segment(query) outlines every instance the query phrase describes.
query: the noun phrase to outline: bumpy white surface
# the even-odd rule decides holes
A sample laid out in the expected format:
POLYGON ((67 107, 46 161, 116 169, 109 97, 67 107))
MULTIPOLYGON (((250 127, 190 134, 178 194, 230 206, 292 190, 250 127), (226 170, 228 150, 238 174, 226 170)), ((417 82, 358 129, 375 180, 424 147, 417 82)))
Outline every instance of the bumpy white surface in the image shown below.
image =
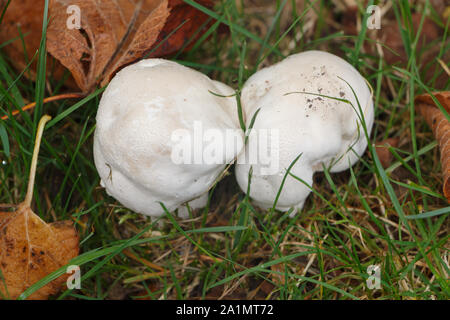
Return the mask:
MULTIPOLYGON (((256 110, 260 108, 253 128, 256 135, 249 140, 258 138, 258 129, 279 129, 279 171, 273 175, 260 175, 261 164, 254 165, 250 188, 250 196, 259 207, 266 208, 272 207, 287 169, 299 154, 303 154, 290 172, 303 180, 309 185, 313 185, 313 173, 322 170, 324 165, 332 172, 339 172, 347 169, 357 161, 367 147, 367 140, 355 109, 348 103, 304 93, 285 94, 296 92, 307 92, 349 100, 358 111, 358 104, 349 85, 353 88, 359 100, 369 135, 375 118, 371 93, 364 79, 355 68, 337 56, 322 51, 308 51, 288 57, 278 64, 259 71, 248 80, 243 89, 242 96, 242 103, 248 126, 256 110)), ((279 210, 286 211, 292 208, 301 209, 311 189, 292 177, 288 175, 276 207, 279 210)), ((249 164, 236 165, 237 180, 242 190, 246 192, 248 185, 249 164)), ((241 162, 242 153, 236 162, 241 162)), ((249 153, 248 144, 245 152, 249 153)))
POLYGON ((185 203, 192 200, 193 208, 203 207, 206 202, 205 194, 228 163, 233 161, 237 154, 231 155, 218 165, 174 164, 171 156, 173 144, 171 137, 173 130, 184 129, 193 132, 194 121, 201 121, 204 130, 212 128, 220 130, 235 129, 239 127, 235 98, 223 98, 210 92, 225 96, 231 95, 235 92, 226 85, 212 80, 197 71, 163 59, 147 59, 127 67, 120 71, 110 83, 101 100, 96 120, 97 124, 94 140, 94 153, 95 163, 103 185, 108 193, 126 207, 136 212, 155 217, 162 215, 164 211, 159 202, 163 202, 169 211, 182 208, 185 203))

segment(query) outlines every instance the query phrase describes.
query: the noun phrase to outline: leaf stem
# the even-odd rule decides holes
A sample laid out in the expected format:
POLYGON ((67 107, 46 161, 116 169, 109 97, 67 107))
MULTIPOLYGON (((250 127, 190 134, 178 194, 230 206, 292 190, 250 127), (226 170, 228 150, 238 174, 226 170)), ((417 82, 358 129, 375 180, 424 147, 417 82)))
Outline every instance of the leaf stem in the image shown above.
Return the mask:
POLYGON ((42 137, 45 126, 47 122, 51 120, 51 117, 48 115, 44 115, 40 120, 38 125, 35 142, 32 159, 30 170, 28 185, 27 191, 25 199, 23 203, 26 206, 30 208, 33 194, 35 177, 38 158, 39 151, 42 137))
MULTIPOLYGON (((47 103, 65 99, 70 99, 70 98, 74 99, 79 98, 83 98, 85 95, 81 93, 64 93, 66 94, 62 94, 50 97, 45 98, 43 101, 44 104, 47 103)), ((32 109, 36 106, 36 102, 33 102, 25 106, 20 110, 19 109, 15 110, 12 112, 12 116, 16 116, 18 114, 22 111, 26 111, 27 110, 32 109)), ((2 120, 6 120, 10 118, 6 115, 2 117, 2 120)))

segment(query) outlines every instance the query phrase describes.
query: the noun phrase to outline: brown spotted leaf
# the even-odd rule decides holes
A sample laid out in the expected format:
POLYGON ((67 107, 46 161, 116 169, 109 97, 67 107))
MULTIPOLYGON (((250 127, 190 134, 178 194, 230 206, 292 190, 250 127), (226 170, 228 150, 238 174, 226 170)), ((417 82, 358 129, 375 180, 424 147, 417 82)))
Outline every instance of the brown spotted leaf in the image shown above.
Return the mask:
MULTIPOLYGON (((30 206, 32 198, 36 167, 40 143, 44 127, 50 116, 44 116, 39 123, 31 166, 28 188, 25 200, 17 206, 16 210, 11 212, 0 212, 0 298, 7 299, 17 299, 22 292, 41 279, 65 265, 72 259, 78 255, 79 249, 79 239, 75 229, 70 221, 63 221, 47 224, 32 211, 30 206)), ((69 275, 63 275, 34 292, 29 299, 46 299, 60 290, 69 275)))
MULTIPOLYGON (((425 94, 417 97, 416 96, 415 103, 416 108, 431 128, 440 148, 440 157, 444 181, 443 184, 443 192, 448 201, 450 202, 450 123, 445 116, 436 105, 430 95, 425 94)), ((440 92, 433 94, 442 106, 447 112, 450 112, 450 91, 440 92)))
MULTIPOLYGON (((43 221, 26 205, 19 205, 17 211, 11 212, 0 212, 0 267, 4 280, 0 280, 0 296, 9 299, 15 299, 28 287, 52 272, 67 264, 70 260, 78 255, 78 237, 71 221, 64 221, 47 224, 43 221)), ((30 296, 30 299, 46 299, 50 295, 56 294, 65 282, 68 276, 64 275, 51 282, 30 296)))
POLYGON ((107 83, 116 70, 133 62, 145 56, 156 42, 160 33, 164 26, 170 11, 167 0, 52 0, 50 8, 50 22, 47 34, 47 50, 66 67, 70 70, 78 86, 85 92, 89 92, 98 84, 103 84, 107 83), (67 7, 75 5, 80 8, 80 29, 67 27, 68 14, 67 7))

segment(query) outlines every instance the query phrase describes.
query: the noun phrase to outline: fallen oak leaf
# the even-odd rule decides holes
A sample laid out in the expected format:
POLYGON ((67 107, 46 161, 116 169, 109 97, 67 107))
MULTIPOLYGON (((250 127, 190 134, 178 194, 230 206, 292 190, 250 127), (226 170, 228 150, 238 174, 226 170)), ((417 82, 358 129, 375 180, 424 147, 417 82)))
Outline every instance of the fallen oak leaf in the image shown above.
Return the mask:
POLYGON ((89 92, 98 84, 105 85, 113 74, 121 67, 125 66, 141 58, 152 48, 165 24, 170 12, 168 5, 168 0, 120 0, 116 1, 104 0, 53 0, 50 7, 50 13, 51 21, 48 27, 47 38, 47 48, 50 54, 60 61, 72 74, 79 88, 84 92, 89 92), (68 29, 66 25, 67 21, 67 6, 79 6, 81 14, 81 29, 68 29))
MULTIPOLYGON (((17 299, 22 292, 47 275, 65 265, 72 259, 78 255, 79 249, 79 239, 76 231, 70 221, 61 221, 47 224, 31 210, 31 205, 39 148, 45 124, 52 118, 44 116, 39 123, 30 171, 27 193, 24 202, 20 203, 15 211, 7 212, 0 212, 0 298, 17 299)), ((69 275, 64 275, 49 283, 31 295, 29 299, 46 299, 51 295, 57 293, 65 282, 69 275)))
MULTIPOLYGON (((450 201, 450 124, 446 117, 436 105, 430 95, 426 94, 415 97, 415 104, 416 108, 430 127, 431 127, 434 135, 439 144, 441 157, 440 158, 444 180, 443 183, 443 193, 449 203, 450 201)), ((445 92, 433 93, 433 94, 446 111, 450 113, 450 91, 445 92)))

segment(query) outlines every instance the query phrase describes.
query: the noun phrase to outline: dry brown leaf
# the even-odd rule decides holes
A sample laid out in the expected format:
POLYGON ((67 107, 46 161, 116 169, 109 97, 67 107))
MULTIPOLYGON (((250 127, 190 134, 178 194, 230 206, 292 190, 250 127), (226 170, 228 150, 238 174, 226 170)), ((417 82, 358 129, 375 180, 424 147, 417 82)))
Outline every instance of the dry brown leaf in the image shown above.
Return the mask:
POLYGON ((70 70, 78 86, 85 92, 89 92, 99 83, 104 84, 108 82, 110 78, 118 68, 125 66, 143 57, 150 49, 156 41, 169 15, 168 0, 119 0, 115 1, 105 0, 53 0, 50 9, 50 14, 51 21, 48 28, 47 39, 47 50, 66 67, 70 70), (76 5, 80 8, 81 16, 81 29, 70 29, 66 26, 68 17, 66 10, 69 5, 76 5))
MULTIPOLYGON (((48 56, 47 72, 58 80, 63 78, 65 67, 73 74, 65 83, 72 89, 78 87, 86 94, 93 90, 97 84, 105 85, 116 72, 127 65, 145 57, 162 57, 189 50, 201 36, 214 22, 208 15, 180 0, 119 0, 115 1, 105 0, 50 0, 49 9, 50 22, 47 34, 47 49, 52 55, 48 56), (81 29, 68 29, 67 22, 71 16, 67 11, 68 5, 78 5, 81 13, 81 29)), ((3 48, 15 67, 21 71, 26 67, 30 59, 38 50, 41 38, 42 22, 44 7, 44 0, 11 1, 8 7, 0 31, 0 42, 11 42, 3 48), (20 36, 23 33, 25 49, 20 36)), ((197 0, 198 4, 211 9, 213 5, 213 0, 197 0)), ((35 76, 36 62, 34 62, 26 73, 32 80, 35 76)), ((0 11, 6 4, 8 0, 0 0, 0 11)), ((223 29, 221 24, 219 32, 223 29)))
MULTIPOLYGON (((9 5, 2 22, 0 29, 0 43, 17 39, 3 48, 4 52, 10 57, 12 62, 18 69, 23 70, 31 59, 39 47, 41 36, 43 11, 43 7, 35 5, 35 0, 25 0, 20 3, 17 1, 12 1, 9 5), (22 32, 24 45, 20 38, 22 32), (24 7, 27 10, 19 9, 24 7)), ((0 11, 2 12, 8 0, 0 0, 0 11)))
MULTIPOLYGON (((32 198, 35 173, 40 142, 45 124, 51 118, 44 115, 39 124, 34 151, 27 194, 24 202, 18 205, 14 212, 0 212, 0 268, 1 272, 0 287, 0 298, 15 299, 27 288, 47 275, 65 265, 72 259, 78 255, 79 249, 79 241, 77 233, 73 226, 71 221, 63 221, 47 224, 32 211, 30 206, 32 198)), ((32 294, 28 299, 47 299, 49 295, 57 293, 65 282, 69 275, 64 275, 51 282, 32 294)))
POLYGON ((399 143, 399 139, 397 138, 388 138, 376 144, 375 146, 378 157, 383 167, 384 168, 385 168, 389 167, 393 159, 393 154, 389 151, 389 147, 393 147, 395 148, 397 147, 399 143))
MULTIPOLYGON (((450 124, 445 116, 435 104, 430 95, 425 94, 417 97, 416 96, 415 103, 416 108, 423 117, 427 123, 432 129, 434 135, 439 144, 441 156, 441 162, 444 180, 443 185, 443 192, 448 201, 450 202, 450 124)), ((450 111, 450 91, 445 92, 433 93, 433 94, 448 113, 450 111)))
MULTIPOLYGON (((25 69, 39 48, 42 32, 44 5, 44 0, 24 0, 20 1, 11 1, 3 18, 0 28, 0 43, 9 43, 1 49, 9 58, 11 63, 17 70, 21 71, 25 69)), ((66 69, 56 60, 48 55, 47 68, 47 73, 52 75, 55 79, 62 79, 66 69)), ((35 74, 37 59, 35 59, 25 75, 33 81, 35 78, 35 74)), ((0 12, 2 12, 9 0, 0 0, 0 12)), ((72 88, 76 87, 71 78, 66 81, 66 85, 72 88)))
MULTIPOLYGON (((450 113, 450 91, 445 91, 447 92, 438 92, 432 93, 435 97, 440 103, 445 110, 449 113, 450 113)), ((415 98, 415 103, 419 103, 426 104, 428 105, 437 107, 435 104, 434 100, 432 98, 429 94, 422 94, 424 95, 420 95, 415 98)))
MULTIPOLYGON (((167 56, 176 53, 181 49, 185 51, 189 50, 206 30, 212 25, 214 21, 209 21, 210 17, 206 14, 202 12, 181 0, 169 0, 170 14, 163 29, 159 35, 158 39, 151 51, 150 57, 156 57, 167 56)), ((196 2, 201 5, 208 8, 213 8, 213 0, 197 0, 196 2)))
MULTIPOLYGON (((20 205, 17 211, 4 213, 0 212, 0 230, 2 234, 0 238, 0 259, 1 269, 7 289, 7 293, 1 285, 0 292, 1 296, 10 299, 15 299, 27 288, 45 276, 66 264, 78 254, 78 237, 71 221, 64 221, 47 224, 43 221, 27 206, 20 205)), ((62 276, 48 284, 30 296, 30 299, 45 299, 49 296, 58 292, 68 277, 62 276)))

